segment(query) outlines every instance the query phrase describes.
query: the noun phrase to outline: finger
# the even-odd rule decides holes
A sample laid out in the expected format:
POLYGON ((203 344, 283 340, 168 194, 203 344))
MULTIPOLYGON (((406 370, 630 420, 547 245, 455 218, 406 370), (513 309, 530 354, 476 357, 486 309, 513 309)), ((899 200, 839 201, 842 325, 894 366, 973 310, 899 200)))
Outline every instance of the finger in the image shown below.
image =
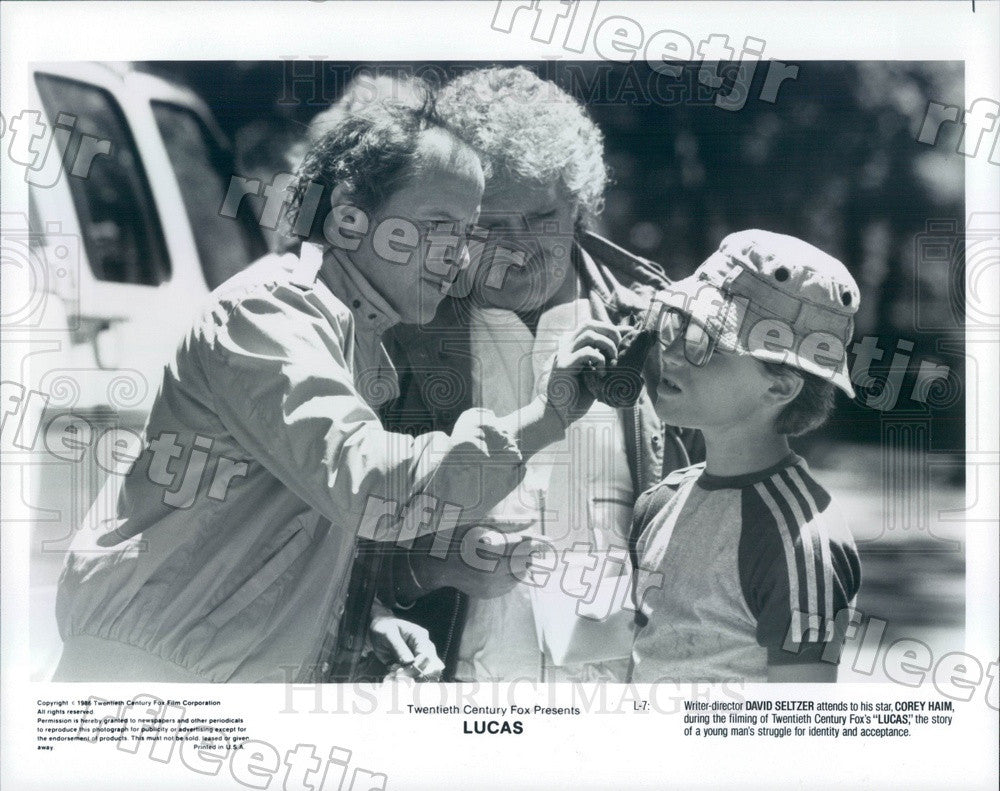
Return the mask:
POLYGON ((541 540, 539 534, 533 528, 517 533, 506 534, 507 542, 505 546, 505 554, 509 555, 515 553, 525 554, 531 551, 531 547, 536 541, 541 540))
POLYGON ((398 628, 392 628, 386 632, 384 636, 391 647, 400 663, 404 665, 412 664, 415 658, 414 654, 411 650, 398 628))
POLYGON ((424 656, 436 656, 436 648, 427 630, 420 627, 414 627, 406 636, 407 642, 415 657, 424 656))
POLYGON ((524 552, 530 555, 541 555, 553 551, 554 548, 551 542, 541 535, 530 535, 525 537, 525 542, 519 547, 519 551, 524 552))
POLYGON ((612 361, 617 358, 618 348, 617 344, 610 338, 594 330, 587 330, 577 334, 574 339, 573 350, 579 349, 588 346, 595 348, 602 352, 608 361, 612 361))
POLYGON ((518 556, 527 558, 529 562, 533 560, 539 560, 556 551, 550 540, 540 533, 530 531, 521 535, 522 540, 513 550, 518 556))
POLYGON ((530 564, 533 560, 539 561, 554 549, 550 541, 538 533, 529 531, 518 535, 518 542, 512 543, 509 553, 510 557, 524 558, 530 564))
POLYGON ((439 681, 445 669, 444 663, 438 657, 435 652, 429 655, 421 655, 416 658, 414 665, 419 674, 417 677, 420 681, 439 681))
POLYGON ((532 540, 520 550, 526 558, 526 571, 529 575, 537 571, 550 571, 554 568, 553 563, 557 561, 558 554, 552 544, 544 539, 532 540))
POLYGON ((388 681, 401 681, 409 679, 415 679, 418 672, 414 669, 412 663, 404 666, 397 663, 391 667, 385 678, 388 681))
POLYGON ((488 526, 477 525, 470 529, 463 540, 468 545, 477 544, 481 544, 488 548, 492 552, 502 553, 504 550, 508 541, 507 535, 499 530, 494 525, 488 526))
POLYGON ((495 547, 496 552, 502 551, 505 556, 508 556, 521 547, 526 540, 530 540, 529 536, 522 532, 510 533, 503 534, 504 538, 503 544, 495 547))
POLYGON ((603 370, 607 367, 607 362, 604 356, 597 349, 588 346, 571 353, 567 359, 564 368, 569 370, 576 371, 586 367, 594 368, 599 370, 603 370))
POLYGON ((594 319, 590 319, 581 323, 577 330, 577 334, 584 332, 595 332, 609 339, 617 346, 621 339, 622 333, 619 327, 609 322, 594 319))

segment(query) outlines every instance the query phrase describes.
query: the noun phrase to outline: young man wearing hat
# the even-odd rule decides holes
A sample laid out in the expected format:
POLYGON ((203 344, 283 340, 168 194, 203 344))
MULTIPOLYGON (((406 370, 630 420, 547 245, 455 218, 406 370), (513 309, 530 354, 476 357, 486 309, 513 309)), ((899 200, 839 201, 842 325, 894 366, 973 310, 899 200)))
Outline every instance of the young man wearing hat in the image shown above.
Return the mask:
POLYGON ((701 429, 705 439, 706 462, 674 473, 642 495, 635 509, 633 560, 638 570, 635 590, 646 592, 637 603, 637 633, 633 650, 632 681, 835 681, 846 624, 845 609, 851 606, 860 585, 860 567, 855 545, 829 494, 816 481, 804 460, 789 449, 788 437, 818 428, 832 408, 835 387, 853 396, 845 357, 859 300, 857 285, 842 263, 797 238, 752 229, 730 235, 696 273, 660 294, 656 320, 660 369, 656 409, 669 424, 701 429))

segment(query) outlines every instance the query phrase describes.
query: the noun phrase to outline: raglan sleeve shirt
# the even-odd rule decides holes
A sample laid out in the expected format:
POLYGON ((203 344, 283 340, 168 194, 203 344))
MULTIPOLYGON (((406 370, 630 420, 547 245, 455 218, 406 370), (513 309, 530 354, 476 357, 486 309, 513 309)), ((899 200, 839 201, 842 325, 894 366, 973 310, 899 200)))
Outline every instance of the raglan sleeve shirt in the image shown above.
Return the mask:
POLYGON ((818 485, 803 465, 794 465, 755 485, 744 488, 742 502, 743 520, 738 559, 740 582, 746 603, 756 620, 756 638, 759 645, 767 649, 768 665, 782 665, 823 661, 831 664, 839 661, 852 606, 860 585, 860 564, 857 551, 841 515, 827 492, 818 485))
POLYGON ((639 578, 652 581, 634 592, 638 632, 634 652, 639 679, 711 680, 742 679, 765 680, 766 666, 839 661, 861 579, 859 557, 851 534, 829 494, 816 482, 804 461, 793 455, 772 467, 752 474, 724 478, 706 473, 702 464, 674 473, 638 500, 632 547, 639 578))

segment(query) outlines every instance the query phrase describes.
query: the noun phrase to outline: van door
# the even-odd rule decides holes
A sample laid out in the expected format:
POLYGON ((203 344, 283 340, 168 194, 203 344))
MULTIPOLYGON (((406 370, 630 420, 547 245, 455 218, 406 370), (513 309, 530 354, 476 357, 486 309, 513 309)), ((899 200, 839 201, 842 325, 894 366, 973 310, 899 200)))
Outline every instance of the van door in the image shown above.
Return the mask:
POLYGON ((151 108, 166 149, 194 238, 204 276, 210 288, 214 288, 269 251, 249 201, 241 201, 234 218, 228 211, 222 211, 231 183, 237 176, 230 146, 205 105, 193 92, 154 76, 136 72, 129 81, 148 96, 151 108))
POLYGON ((31 518, 31 640, 34 678, 45 678, 61 650, 54 620, 55 582, 75 530, 109 477, 127 469, 128 447, 138 441, 166 363, 209 289, 204 271, 247 264, 253 254, 253 227, 244 228, 245 240, 228 236, 222 244, 230 256, 211 259, 214 267, 202 266, 208 239, 226 229, 209 230, 208 206, 213 197, 196 185, 191 192, 203 202, 189 205, 180 186, 194 184, 198 157, 189 157, 184 179, 178 178, 178 153, 193 151, 207 158, 208 144, 191 134, 191 122, 171 132, 172 157, 150 101, 173 101, 180 112, 193 106, 158 82, 137 77, 130 69, 91 63, 37 65, 32 76, 33 105, 43 111, 51 136, 46 166, 29 176, 29 217, 19 218, 16 230, 5 215, 4 248, 22 252, 23 270, 38 297, 24 307, 25 347, 17 365, 24 388, 39 395, 27 398, 23 425, 32 427, 15 436, 11 468, 31 518), (203 236, 199 241, 192 226, 196 218, 203 236))
POLYGON ((44 392, 52 375, 68 376, 76 382, 78 394, 66 407, 133 412, 143 420, 152 402, 162 370, 182 332, 208 291, 190 224, 147 98, 132 89, 126 76, 98 64, 61 64, 36 68, 33 82, 50 124, 72 124, 72 132, 59 141, 64 171, 53 185, 32 185, 31 197, 44 228, 40 230, 43 245, 52 233, 73 239, 80 258, 71 265, 76 280, 70 297, 56 295, 65 303, 71 341, 63 353, 65 369, 42 372, 36 382, 44 392), (84 165, 79 164, 85 139, 95 140, 106 149, 84 165), (109 390, 112 378, 120 384, 109 390))

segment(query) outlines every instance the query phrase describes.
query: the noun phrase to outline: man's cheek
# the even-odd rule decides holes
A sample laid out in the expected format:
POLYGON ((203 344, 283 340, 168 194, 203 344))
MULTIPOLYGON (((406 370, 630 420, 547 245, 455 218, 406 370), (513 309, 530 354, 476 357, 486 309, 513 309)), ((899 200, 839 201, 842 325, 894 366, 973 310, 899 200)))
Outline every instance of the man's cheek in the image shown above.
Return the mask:
POLYGON ((545 239, 539 246, 542 260, 541 265, 545 267, 547 271, 555 273, 560 276, 565 274, 570 264, 571 252, 571 240, 558 238, 552 239, 545 239))

